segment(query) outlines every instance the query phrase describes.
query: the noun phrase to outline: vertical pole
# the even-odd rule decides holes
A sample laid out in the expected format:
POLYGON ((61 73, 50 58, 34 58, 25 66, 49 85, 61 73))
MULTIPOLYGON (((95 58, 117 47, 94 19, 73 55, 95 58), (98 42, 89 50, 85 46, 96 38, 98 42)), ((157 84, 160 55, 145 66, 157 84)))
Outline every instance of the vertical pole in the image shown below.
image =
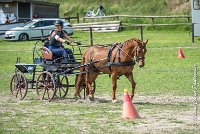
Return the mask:
POLYGON ((194 43, 194 23, 192 23, 192 43, 194 43))
POLYGON ((152 16, 151 20, 152 18, 152 22, 154 25, 154 18, 152 16))
POLYGON ((77 13, 77 23, 79 23, 80 22, 79 17, 79 13, 77 13))
POLYGON ((70 23, 70 18, 71 20, 70 15, 68 19, 70 23))
POLYGON ((90 27, 90 44, 92 47, 93 43, 93 36, 92 31, 92 27, 90 27))
POLYGON ((141 39, 143 42, 143 26, 140 26, 141 32, 141 39))
POLYGON ((188 23, 190 23, 190 17, 188 15, 187 19, 188 17, 188 23))
POLYGON ((198 100, 197 85, 197 65, 194 65, 194 72, 193 85, 194 99, 193 103, 194 105, 194 116, 193 114, 194 128, 195 128, 197 133, 198 133, 198 123, 197 125, 198 117, 198 111, 197 113, 198 109, 197 106, 198 108, 198 100))

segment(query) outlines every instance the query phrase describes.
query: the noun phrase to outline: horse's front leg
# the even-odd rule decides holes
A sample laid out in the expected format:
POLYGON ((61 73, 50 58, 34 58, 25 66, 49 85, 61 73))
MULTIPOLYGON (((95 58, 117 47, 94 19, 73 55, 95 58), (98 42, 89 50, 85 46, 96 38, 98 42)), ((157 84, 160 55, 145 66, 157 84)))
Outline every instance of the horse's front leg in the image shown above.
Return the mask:
POLYGON ((113 73, 112 76, 112 102, 115 103, 116 101, 116 95, 115 94, 117 86, 117 75, 113 73))
POLYGON ((125 75, 130 82, 132 86, 132 92, 130 96, 131 96, 131 99, 133 99, 135 90, 136 84, 133 77, 133 73, 129 73, 131 74, 127 74, 125 75))

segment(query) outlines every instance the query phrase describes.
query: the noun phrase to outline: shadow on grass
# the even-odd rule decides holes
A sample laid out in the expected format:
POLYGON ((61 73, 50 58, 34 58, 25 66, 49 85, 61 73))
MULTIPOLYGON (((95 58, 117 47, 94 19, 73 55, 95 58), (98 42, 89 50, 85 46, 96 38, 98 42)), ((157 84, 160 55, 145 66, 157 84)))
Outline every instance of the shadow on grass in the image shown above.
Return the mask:
POLYGON ((188 104, 176 103, 172 104, 174 103, 168 104, 170 103, 158 103, 144 102, 136 102, 133 104, 140 105, 148 105, 161 106, 165 105, 166 106, 188 106, 188 104))

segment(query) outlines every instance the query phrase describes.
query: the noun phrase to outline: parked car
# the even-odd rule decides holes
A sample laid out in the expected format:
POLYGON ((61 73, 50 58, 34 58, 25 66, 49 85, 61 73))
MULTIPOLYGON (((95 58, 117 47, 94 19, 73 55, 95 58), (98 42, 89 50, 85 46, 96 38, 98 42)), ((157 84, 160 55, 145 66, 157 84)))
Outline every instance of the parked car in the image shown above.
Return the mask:
POLYGON ((7 31, 6 31, 5 35, 5 39, 10 40, 18 40, 23 41, 33 39, 37 39, 41 38, 42 34, 42 29, 43 31, 43 36, 46 37, 48 36, 49 32, 55 28, 54 26, 54 22, 57 20, 62 20, 63 22, 63 30, 69 35, 73 35, 73 29, 71 24, 63 19, 54 19, 51 18, 47 19, 35 19, 31 21, 26 23, 24 26, 20 27, 16 27, 11 29, 7 31))

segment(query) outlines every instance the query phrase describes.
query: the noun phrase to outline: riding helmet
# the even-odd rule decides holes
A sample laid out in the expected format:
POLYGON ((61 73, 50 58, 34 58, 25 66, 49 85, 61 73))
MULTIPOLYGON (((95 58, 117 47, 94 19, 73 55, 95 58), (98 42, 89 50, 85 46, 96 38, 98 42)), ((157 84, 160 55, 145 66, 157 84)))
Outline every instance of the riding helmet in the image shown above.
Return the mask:
POLYGON ((54 23, 54 25, 61 25, 59 26, 63 27, 63 22, 60 20, 56 20, 54 23))

